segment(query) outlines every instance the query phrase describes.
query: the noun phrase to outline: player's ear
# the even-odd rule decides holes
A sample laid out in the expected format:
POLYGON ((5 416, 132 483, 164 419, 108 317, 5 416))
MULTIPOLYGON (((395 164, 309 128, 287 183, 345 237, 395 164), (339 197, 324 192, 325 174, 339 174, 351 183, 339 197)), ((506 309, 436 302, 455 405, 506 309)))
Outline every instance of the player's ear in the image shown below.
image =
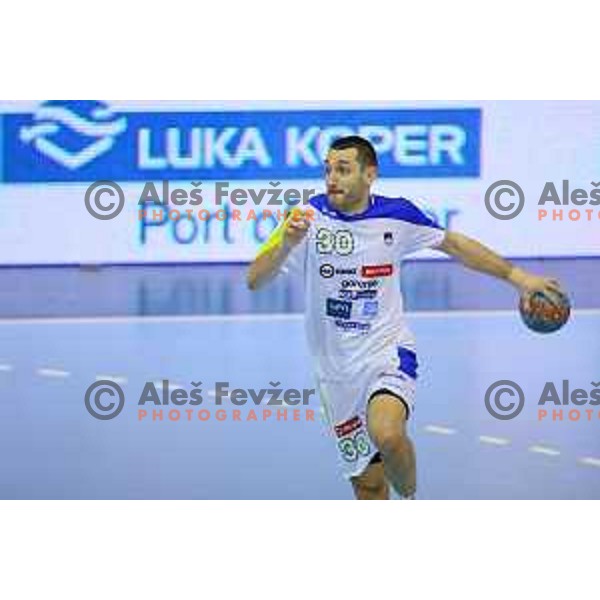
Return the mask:
POLYGON ((370 185, 374 183, 378 176, 378 170, 376 166, 372 165, 368 166, 367 167, 367 180, 370 185))

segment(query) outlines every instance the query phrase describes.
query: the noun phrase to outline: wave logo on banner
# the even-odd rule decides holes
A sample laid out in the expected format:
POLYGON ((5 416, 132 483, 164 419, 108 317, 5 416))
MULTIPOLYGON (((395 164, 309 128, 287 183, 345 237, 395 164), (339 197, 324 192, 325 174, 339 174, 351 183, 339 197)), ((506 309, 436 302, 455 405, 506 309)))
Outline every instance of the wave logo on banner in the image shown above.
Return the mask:
POLYGON ((481 114, 480 108, 434 109, 221 111, 217 112, 158 112, 136 111, 115 115, 106 104, 92 101, 53 101, 42 104, 34 114, 2 114, 2 180, 10 183, 60 182, 192 180, 215 181, 221 180, 272 181, 322 179, 323 161, 332 142, 342 136, 359 135, 372 141, 380 157, 380 178, 476 178, 480 176, 481 114))
POLYGON ((20 128, 19 137, 23 143, 32 145, 36 151, 58 164, 70 170, 77 170, 112 149, 116 137, 125 131, 127 124, 125 117, 117 118, 110 108, 104 103, 93 101, 48 101, 40 106, 32 116, 34 123, 20 128))

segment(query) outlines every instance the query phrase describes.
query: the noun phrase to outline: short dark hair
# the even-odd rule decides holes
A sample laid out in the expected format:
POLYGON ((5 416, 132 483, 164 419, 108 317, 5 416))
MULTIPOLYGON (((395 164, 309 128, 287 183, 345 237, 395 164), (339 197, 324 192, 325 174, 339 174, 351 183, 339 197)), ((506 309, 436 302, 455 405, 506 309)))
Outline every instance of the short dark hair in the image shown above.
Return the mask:
POLYGON ((358 160, 363 167, 368 166, 378 166, 378 160, 376 152, 371 142, 366 139, 359 136, 348 136, 340 138, 333 142, 330 149, 333 150, 344 150, 353 148, 357 150, 358 154, 358 160))

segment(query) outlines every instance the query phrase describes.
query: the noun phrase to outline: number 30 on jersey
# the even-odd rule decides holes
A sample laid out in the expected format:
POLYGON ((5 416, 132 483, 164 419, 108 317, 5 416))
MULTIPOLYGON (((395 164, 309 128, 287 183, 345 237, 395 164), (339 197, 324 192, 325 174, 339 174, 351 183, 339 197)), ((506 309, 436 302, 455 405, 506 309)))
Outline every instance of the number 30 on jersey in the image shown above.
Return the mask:
POLYGON ((354 238, 351 231, 347 230, 342 230, 332 231, 325 228, 321 228, 317 231, 316 240, 316 246, 318 254, 337 254, 342 256, 346 256, 352 254, 354 250, 354 238))

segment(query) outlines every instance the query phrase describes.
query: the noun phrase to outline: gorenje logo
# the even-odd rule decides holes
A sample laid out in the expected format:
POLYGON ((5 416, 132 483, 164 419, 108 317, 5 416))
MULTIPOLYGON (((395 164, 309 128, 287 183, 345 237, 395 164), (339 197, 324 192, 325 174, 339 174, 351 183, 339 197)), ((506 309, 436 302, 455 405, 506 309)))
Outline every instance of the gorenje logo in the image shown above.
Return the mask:
POLYGON ((323 159, 332 142, 343 135, 361 135, 372 141, 380 157, 382 178, 431 178, 480 177, 481 109, 333 110, 214 112, 130 112, 116 116, 101 102, 53 101, 42 104, 34 114, 2 114, 4 164, 1 178, 7 182, 61 182, 190 180, 195 181, 272 181, 321 179, 323 175, 323 159))
POLYGON ((76 170, 92 161, 112 148, 116 137, 126 130, 126 121, 125 117, 117 118, 106 104, 93 101, 48 101, 40 106, 33 116, 33 124, 22 126, 19 131, 19 140, 25 144, 29 145, 37 152, 67 169, 76 170))

